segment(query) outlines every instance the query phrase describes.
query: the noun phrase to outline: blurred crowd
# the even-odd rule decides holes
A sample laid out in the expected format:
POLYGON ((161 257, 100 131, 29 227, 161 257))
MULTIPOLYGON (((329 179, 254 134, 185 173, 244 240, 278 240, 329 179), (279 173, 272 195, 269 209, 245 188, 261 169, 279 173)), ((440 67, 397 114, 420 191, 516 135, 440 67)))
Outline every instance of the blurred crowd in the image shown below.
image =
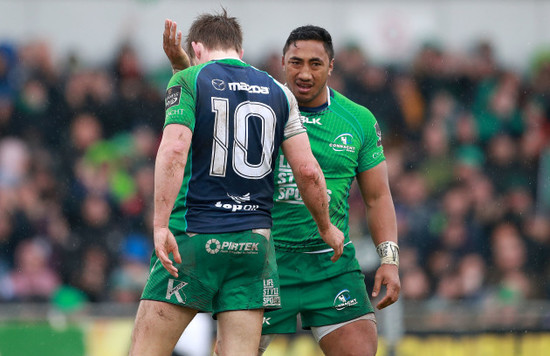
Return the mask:
MULTIPOLYGON (((338 50, 329 85, 372 111, 380 123, 398 221, 403 299, 445 305, 446 301, 462 300, 486 306, 514 306, 529 300, 550 298, 550 55, 525 59, 527 70, 510 69, 500 64, 491 43, 482 41, 463 53, 454 53, 435 43, 423 44, 410 63, 382 64, 370 60, 367 50, 351 43, 338 50)), ((65 288, 74 288, 88 301, 137 302, 146 278, 152 247, 152 206, 154 159, 164 120, 164 88, 171 74, 168 61, 160 78, 145 71, 133 46, 124 44, 111 62, 100 67, 86 66, 76 54, 57 64, 48 44, 38 41, 25 44, 1 44, 0 53, 0 302, 49 301, 65 288)), ((352 240, 369 239, 364 206, 355 185, 350 195, 352 240)), ((280 50, 254 64, 283 82, 280 62, 280 50)))

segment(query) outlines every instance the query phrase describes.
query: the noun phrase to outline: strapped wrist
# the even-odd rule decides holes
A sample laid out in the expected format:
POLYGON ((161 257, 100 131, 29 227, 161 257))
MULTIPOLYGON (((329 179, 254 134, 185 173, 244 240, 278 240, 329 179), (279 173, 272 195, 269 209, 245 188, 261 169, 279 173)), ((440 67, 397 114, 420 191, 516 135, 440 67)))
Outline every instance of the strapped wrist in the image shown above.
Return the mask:
POLYGON ((399 248, 397 244, 391 241, 385 241, 376 246, 376 250, 381 260, 381 264, 390 264, 395 265, 399 268, 399 248))

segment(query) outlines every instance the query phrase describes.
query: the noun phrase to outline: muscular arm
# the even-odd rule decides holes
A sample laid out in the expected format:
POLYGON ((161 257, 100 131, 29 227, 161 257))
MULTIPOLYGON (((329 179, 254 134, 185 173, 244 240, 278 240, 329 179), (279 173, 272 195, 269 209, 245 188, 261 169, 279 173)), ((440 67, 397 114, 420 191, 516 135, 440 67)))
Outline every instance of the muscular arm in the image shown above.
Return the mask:
MULTIPOLYGON (((390 241, 397 244, 397 228, 395 210, 388 182, 387 165, 385 161, 376 166, 357 175, 357 180, 362 196, 367 208, 367 218, 369 229, 371 233, 373 241, 376 246, 385 241, 390 241)), ((400 288, 400 284, 397 266, 388 264, 382 264, 377 271, 375 278, 375 284, 373 290, 373 297, 377 296, 382 285, 386 285, 387 289, 387 293, 377 306, 380 309, 392 304, 398 299, 400 288)))
POLYGON ((181 259, 176 242, 174 237, 168 228, 169 218, 182 183, 188 154, 191 142, 192 134, 191 130, 187 127, 182 125, 173 124, 165 127, 160 145, 156 156, 154 180, 154 235, 155 251, 163 266, 173 275, 177 278, 177 270, 168 256, 171 251, 173 253, 174 259, 177 263, 181 263, 181 259))
POLYGON ((317 225, 320 234, 324 241, 335 250, 334 256, 330 259, 334 262, 339 258, 343 251, 343 243, 344 237, 341 231, 336 228, 330 221, 328 209, 328 198, 325 179, 321 169, 311 150, 307 134, 301 133, 284 141, 282 145, 283 152, 292 169, 294 177, 304 203, 310 212, 317 225))

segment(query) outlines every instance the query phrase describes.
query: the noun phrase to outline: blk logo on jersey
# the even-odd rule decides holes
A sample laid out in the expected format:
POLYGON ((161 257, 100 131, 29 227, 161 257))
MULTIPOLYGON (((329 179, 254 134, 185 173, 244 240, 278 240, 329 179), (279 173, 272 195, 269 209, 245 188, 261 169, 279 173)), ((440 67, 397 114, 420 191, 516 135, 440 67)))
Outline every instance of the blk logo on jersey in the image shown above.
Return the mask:
POLYGON ((333 305, 336 310, 341 310, 347 307, 352 306, 357 304, 357 299, 351 297, 349 290, 345 289, 345 290, 340 291, 336 296, 334 300, 333 305))
POLYGON ((356 147, 352 145, 353 141, 353 136, 347 132, 336 137, 330 145, 330 146, 334 151, 339 152, 355 152, 356 148, 356 147))
POLYGON ((180 86, 174 86, 167 89, 165 100, 165 108, 166 110, 174 106, 179 105, 181 96, 181 91, 182 87, 180 86))
POLYGON ((308 124, 317 125, 322 126, 321 119, 321 117, 317 118, 310 117, 306 117, 302 116, 303 122, 303 123, 308 124))

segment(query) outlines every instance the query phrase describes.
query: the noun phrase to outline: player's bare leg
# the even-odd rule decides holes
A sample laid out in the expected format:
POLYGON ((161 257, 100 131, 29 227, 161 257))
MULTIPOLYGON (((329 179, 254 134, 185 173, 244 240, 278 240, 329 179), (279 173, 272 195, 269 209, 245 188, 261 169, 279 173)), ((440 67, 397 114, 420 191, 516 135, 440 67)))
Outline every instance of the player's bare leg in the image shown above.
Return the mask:
POLYGON ((139 305, 133 332, 129 356, 148 356, 152 355, 159 356, 170 356, 183 331, 197 313, 196 310, 163 302, 148 300, 142 300, 139 305))
POLYGON ((376 325, 373 321, 367 320, 358 320, 345 325, 333 331, 321 338, 319 344, 323 352, 327 356, 375 356, 377 349, 377 330, 376 325))
POLYGON ((218 328, 215 354, 219 356, 256 356, 258 353, 258 349, 260 342, 261 333, 263 318, 263 309, 257 309, 253 310, 244 310, 223 312, 218 314, 218 328))

